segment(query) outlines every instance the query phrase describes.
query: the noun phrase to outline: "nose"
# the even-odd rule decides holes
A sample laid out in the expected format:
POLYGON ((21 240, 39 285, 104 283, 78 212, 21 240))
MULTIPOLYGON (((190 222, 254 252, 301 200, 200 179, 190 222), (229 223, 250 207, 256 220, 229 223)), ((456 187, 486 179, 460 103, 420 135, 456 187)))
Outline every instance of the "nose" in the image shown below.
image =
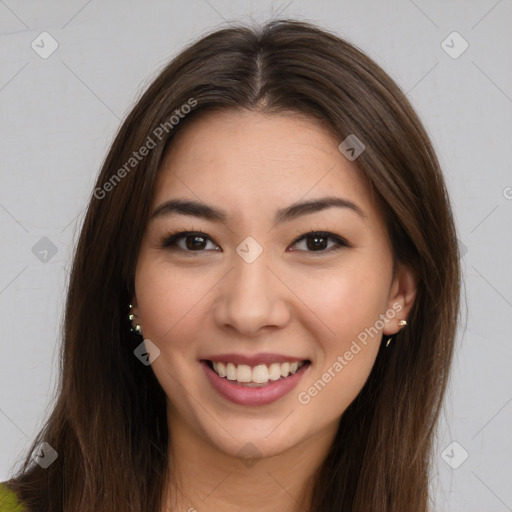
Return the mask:
POLYGON ((254 262, 248 263, 236 254, 233 268, 219 284, 218 295, 213 307, 213 311, 215 322, 220 328, 234 330, 245 337, 254 337, 261 335, 262 331, 284 327, 291 320, 290 303, 287 296, 290 292, 282 282, 268 266, 266 259, 263 254, 254 262))

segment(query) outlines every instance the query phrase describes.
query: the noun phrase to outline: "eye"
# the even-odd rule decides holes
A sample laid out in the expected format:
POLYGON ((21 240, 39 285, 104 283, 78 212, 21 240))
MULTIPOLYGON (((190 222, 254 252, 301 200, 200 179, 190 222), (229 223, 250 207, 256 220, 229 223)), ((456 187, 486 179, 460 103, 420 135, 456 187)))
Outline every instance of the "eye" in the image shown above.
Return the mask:
POLYGON ((332 251, 337 250, 343 247, 351 247, 348 241, 342 237, 328 232, 314 231, 305 234, 296 239, 292 245, 299 248, 291 251, 297 250, 309 252, 315 252, 328 253, 332 251))
MULTIPOLYGON (((315 252, 325 254, 344 247, 351 247, 350 243, 344 238, 329 232, 313 231, 302 235, 295 240, 290 247, 295 247, 291 251, 315 252)), ((184 252, 203 252, 209 250, 218 251, 222 251, 220 247, 205 233, 193 231, 181 231, 165 237, 161 244, 162 248, 173 250, 180 250, 184 252)))
POLYGON ((173 234, 165 238, 162 242, 162 247, 173 250, 181 250, 187 252, 200 252, 206 250, 211 250, 220 251, 220 249, 206 234, 199 232, 184 231, 173 234), (207 247, 209 243, 211 247, 207 247))

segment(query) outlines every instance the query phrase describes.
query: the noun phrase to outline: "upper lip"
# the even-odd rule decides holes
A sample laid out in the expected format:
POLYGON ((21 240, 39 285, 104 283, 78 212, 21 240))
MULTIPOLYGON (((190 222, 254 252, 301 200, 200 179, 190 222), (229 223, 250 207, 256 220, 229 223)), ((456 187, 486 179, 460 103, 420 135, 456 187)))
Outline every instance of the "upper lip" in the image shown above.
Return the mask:
POLYGON ((252 355, 244 354, 227 353, 225 354, 217 354, 204 357, 200 359, 215 362, 221 362, 225 363, 230 362, 237 365, 244 364, 251 366, 255 366, 261 364, 281 363, 290 362, 297 362, 306 361, 307 359, 280 354, 266 353, 261 353, 252 355))

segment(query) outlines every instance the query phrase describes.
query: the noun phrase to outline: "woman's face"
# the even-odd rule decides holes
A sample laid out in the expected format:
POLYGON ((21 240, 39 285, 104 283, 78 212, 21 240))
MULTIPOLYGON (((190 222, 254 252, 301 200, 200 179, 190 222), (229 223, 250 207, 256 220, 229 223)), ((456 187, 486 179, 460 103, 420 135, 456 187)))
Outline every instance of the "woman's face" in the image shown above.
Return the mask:
POLYGON ((413 277, 399 265, 393 277, 393 261, 384 222, 359 171, 337 148, 341 141, 319 123, 294 114, 273 115, 245 111, 210 113, 185 126, 176 136, 158 178, 150 219, 143 239, 136 271, 134 305, 144 336, 161 351, 151 366, 168 398, 169 426, 181 425, 211 447, 235 456, 249 445, 262 456, 275 455, 323 434, 332 436, 344 411, 360 391, 372 369, 383 335, 396 333, 398 320, 407 317, 413 293, 413 277))

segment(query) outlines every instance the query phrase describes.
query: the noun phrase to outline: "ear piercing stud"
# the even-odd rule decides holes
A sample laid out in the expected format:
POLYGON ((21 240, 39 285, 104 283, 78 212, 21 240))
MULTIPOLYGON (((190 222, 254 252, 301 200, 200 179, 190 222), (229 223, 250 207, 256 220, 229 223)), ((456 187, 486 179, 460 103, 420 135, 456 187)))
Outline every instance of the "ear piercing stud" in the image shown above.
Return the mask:
MULTIPOLYGON (((407 325, 407 321, 404 319, 398 321, 398 325, 399 327, 403 327, 407 325)), ((387 341, 385 347, 387 348, 390 344, 393 338, 391 336, 387 341)))
POLYGON ((141 324, 137 323, 133 327, 133 321, 137 316, 137 315, 133 313, 132 308, 133 310, 133 305, 129 303, 129 308, 130 312, 128 316, 131 325, 130 326, 130 331, 138 334, 142 336, 141 324))

